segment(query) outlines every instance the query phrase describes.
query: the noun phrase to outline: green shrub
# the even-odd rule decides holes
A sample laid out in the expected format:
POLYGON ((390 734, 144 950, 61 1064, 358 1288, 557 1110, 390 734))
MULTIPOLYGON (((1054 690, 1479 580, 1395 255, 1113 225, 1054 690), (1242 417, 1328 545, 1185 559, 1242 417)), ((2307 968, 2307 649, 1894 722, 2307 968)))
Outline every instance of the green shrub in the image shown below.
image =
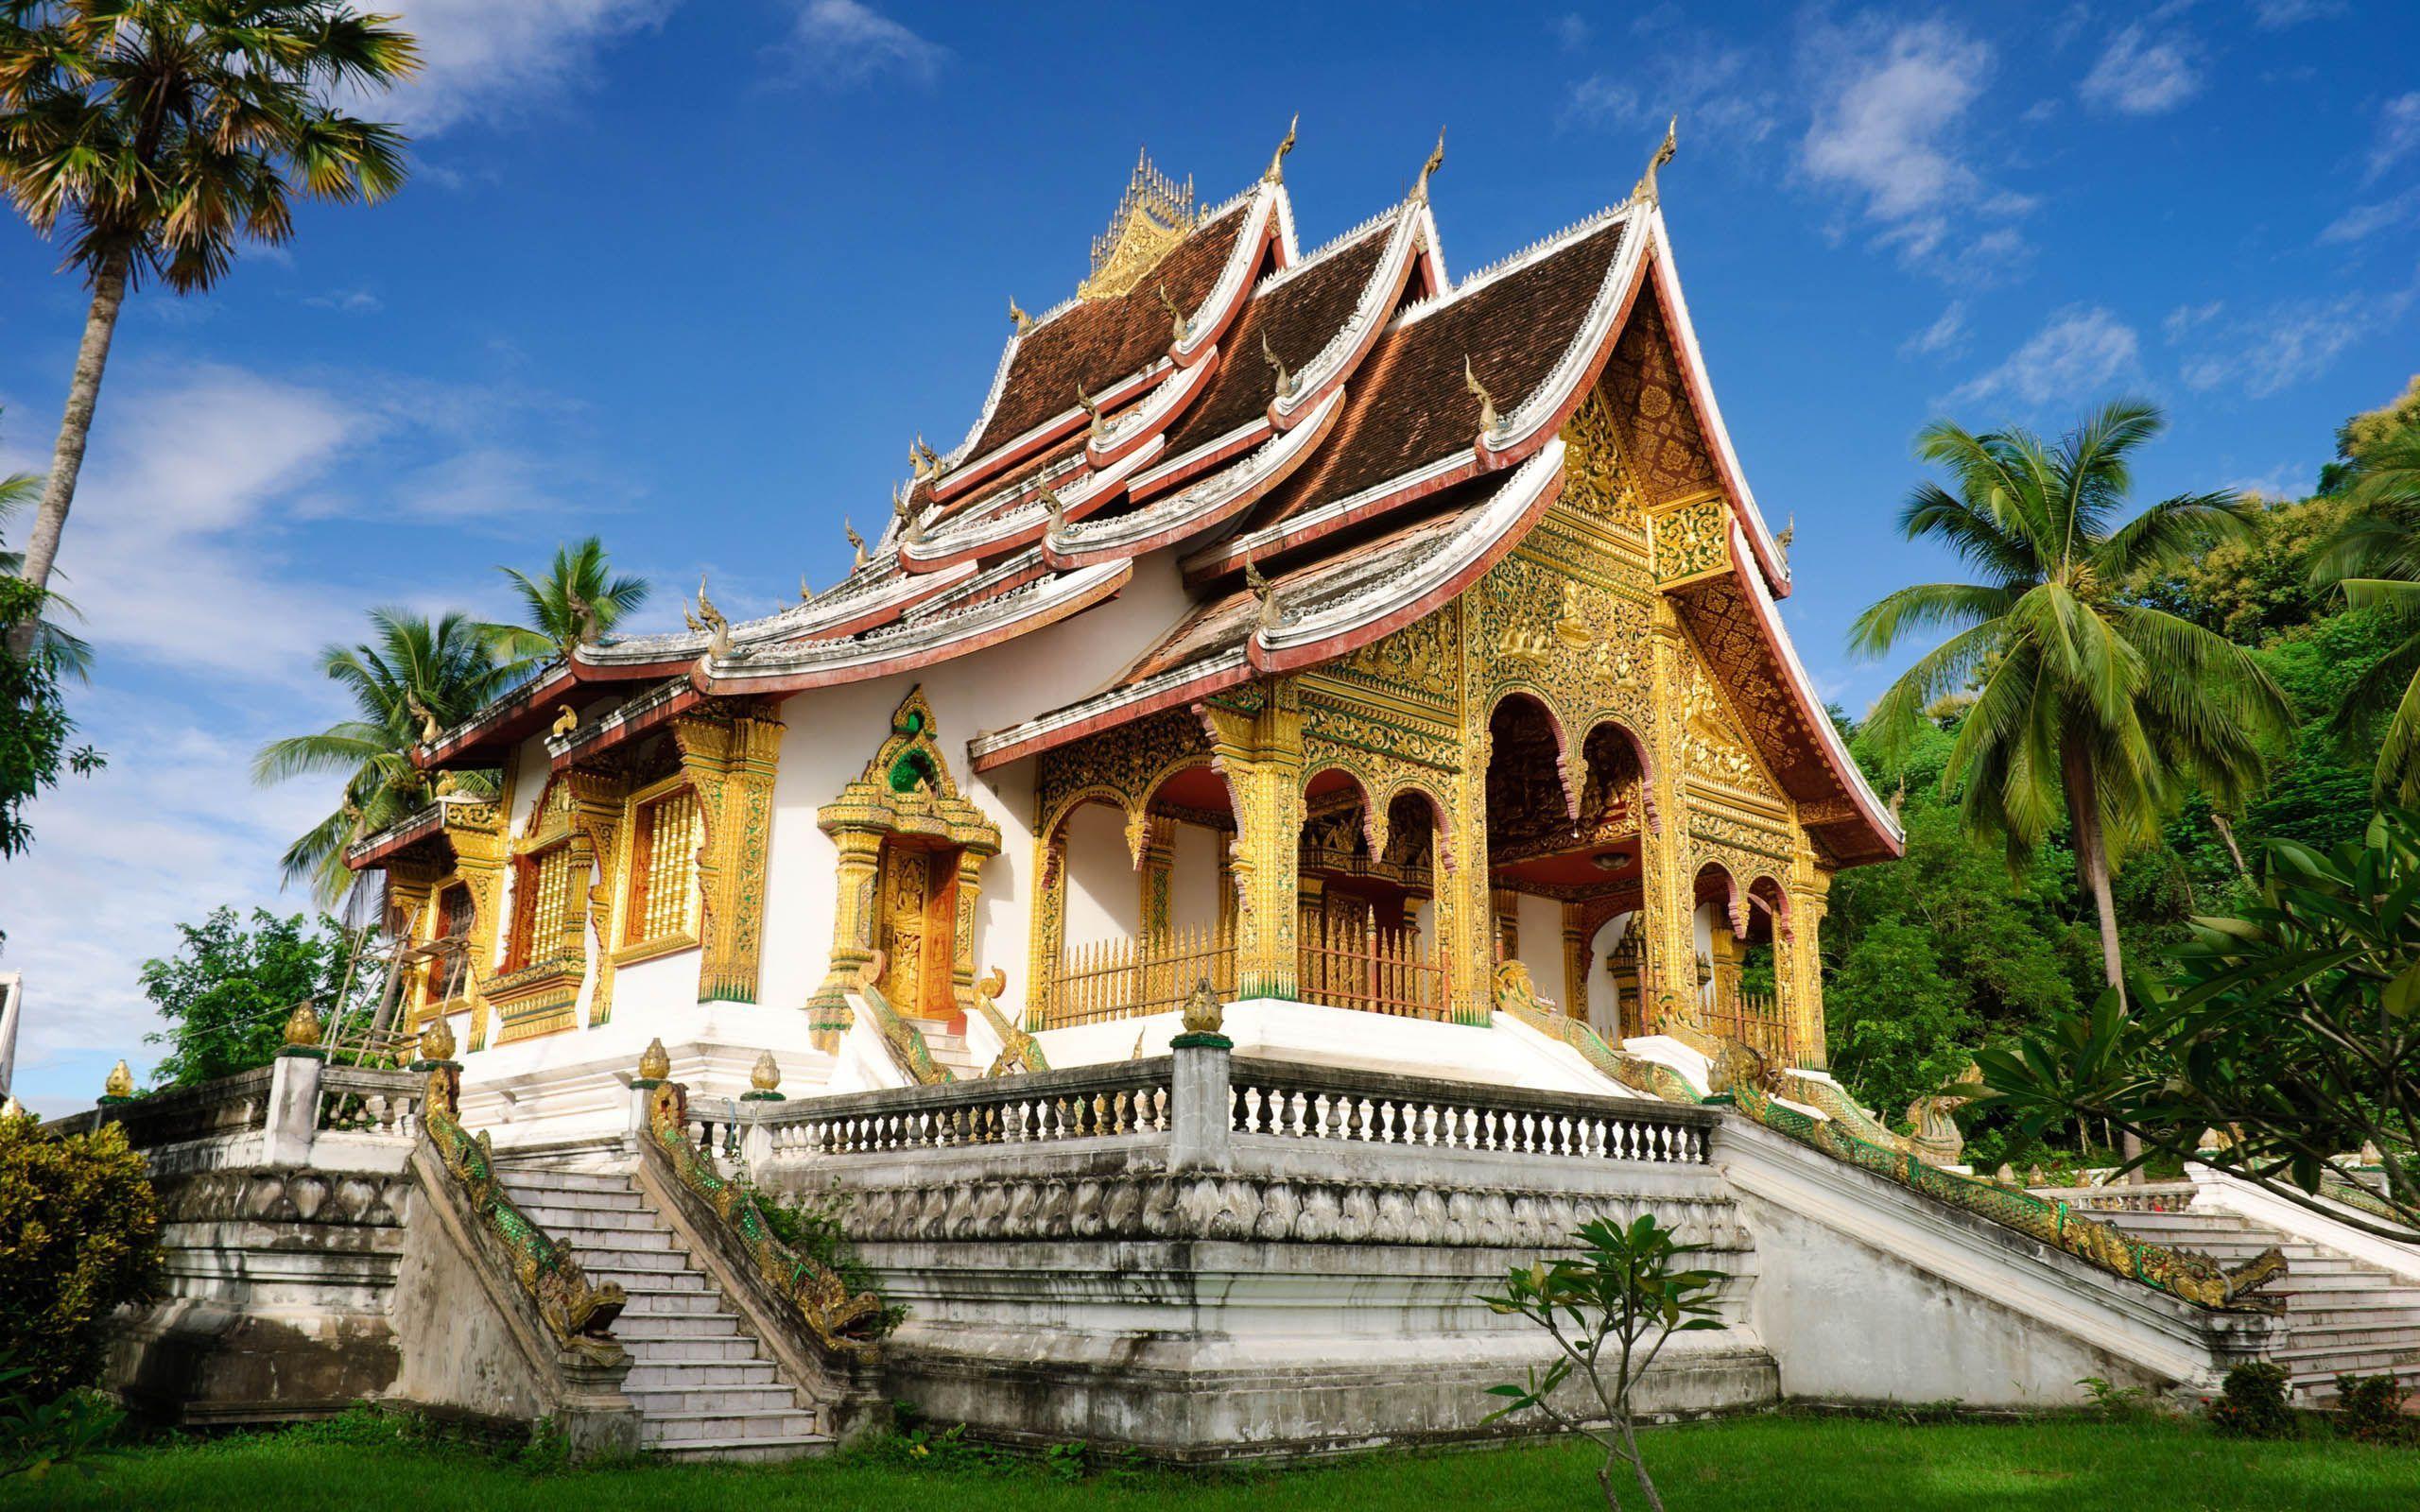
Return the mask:
POLYGON ((78 1386, 43 1400, 22 1389, 32 1372, 15 1363, 15 1349, 0 1349, 0 1480, 19 1476, 35 1481, 64 1467, 84 1470, 90 1458, 102 1452, 124 1421, 124 1414, 104 1393, 78 1386))
MULTIPOLYGON (((746 1187, 774 1236, 798 1255, 837 1273, 851 1294, 882 1295, 875 1274, 857 1258, 846 1228, 850 1198, 835 1187, 823 1192, 779 1195, 749 1182, 746 1187)), ((905 1307, 885 1304, 875 1336, 888 1336, 906 1318, 905 1307)))
POLYGON ((2413 1421, 2402 1415, 2404 1389, 2394 1375, 2388 1374, 2366 1376, 2343 1374, 2337 1377, 2342 1426, 2356 1439, 2364 1442, 2399 1442, 2414 1435, 2413 1421))
POLYGON ((46 1401, 98 1376, 110 1314, 119 1306, 156 1296, 162 1266, 158 1246, 159 1220, 145 1160, 115 1125, 67 1138, 45 1138, 32 1117, 0 1118, 0 1336, 16 1345, 15 1364, 26 1371, 20 1387, 36 1401, 46 1401))
POLYGON ((2250 1363, 2234 1366, 2224 1379, 2221 1400, 2209 1405, 2208 1417, 2212 1426, 2224 1435, 2252 1438, 2278 1438, 2294 1436, 2299 1425, 2286 1399, 2289 1380, 2285 1367, 2267 1363, 2250 1363))

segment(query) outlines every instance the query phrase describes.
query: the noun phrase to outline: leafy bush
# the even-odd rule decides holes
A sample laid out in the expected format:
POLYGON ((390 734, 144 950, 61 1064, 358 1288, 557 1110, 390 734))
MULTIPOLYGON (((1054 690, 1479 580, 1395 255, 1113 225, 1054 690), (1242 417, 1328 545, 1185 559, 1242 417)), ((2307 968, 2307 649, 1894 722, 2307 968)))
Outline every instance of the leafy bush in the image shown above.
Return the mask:
POLYGON ((102 1393, 79 1386, 44 1400, 18 1388, 32 1375, 28 1368, 15 1364, 15 1350, 0 1349, 0 1480, 21 1475, 35 1480, 64 1467, 85 1468, 83 1463, 101 1451, 124 1420, 124 1413, 102 1393))
POLYGON ((144 1160, 113 1125, 69 1138, 44 1138, 35 1118, 0 1118, 0 1337, 15 1342, 24 1392, 36 1401, 48 1401, 97 1377, 110 1314, 119 1306, 154 1297, 160 1279, 159 1219, 144 1160))
MULTIPOLYGON (((857 1258, 846 1229, 850 1198, 835 1187, 822 1191, 780 1195, 751 1183, 746 1186, 775 1237, 798 1255, 837 1273, 851 1293, 881 1295, 877 1276, 857 1258)), ((876 1336, 889 1335, 906 1317, 905 1308, 886 1304, 876 1336)))
POLYGON ((2150 1388, 2141 1386, 2119 1387, 2106 1378, 2092 1376, 2080 1379, 2077 1383, 2084 1388, 2088 1399, 2084 1409, 2087 1414, 2110 1421, 2135 1420, 2149 1416, 2155 1410, 2154 1395, 2150 1388))
POLYGON ((2215 1430, 2228 1436, 2251 1438, 2283 1438, 2296 1435, 2299 1424, 2287 1401, 2288 1375, 2284 1367, 2262 1362, 2238 1365, 2230 1370, 2223 1383, 2221 1399, 2208 1406, 2208 1418, 2215 1430))
POLYGON ((2404 1387, 2393 1374, 2363 1376, 2345 1374, 2337 1377, 2342 1425, 2355 1439, 2365 1442, 2400 1442, 2415 1437, 2414 1420, 2403 1415, 2404 1387))

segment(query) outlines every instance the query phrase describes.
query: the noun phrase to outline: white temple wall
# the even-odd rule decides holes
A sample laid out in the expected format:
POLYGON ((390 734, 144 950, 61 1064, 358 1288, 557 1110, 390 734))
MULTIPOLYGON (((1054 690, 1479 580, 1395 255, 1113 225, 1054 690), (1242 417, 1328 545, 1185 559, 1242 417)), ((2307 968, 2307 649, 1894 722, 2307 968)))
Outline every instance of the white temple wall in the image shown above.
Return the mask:
POLYGON ((1064 941, 1071 947, 1140 937, 1140 879, 1133 867, 1126 837, 1124 812, 1104 804, 1089 803, 1079 806, 1066 820, 1064 941))
POLYGON ((1226 842, 1226 832, 1181 823, 1174 832, 1170 879, 1170 924, 1177 931, 1199 932, 1214 929, 1219 917, 1219 850, 1226 842))
POLYGON ((1606 958, 1625 937, 1634 914, 1624 913, 1600 925, 1589 944, 1586 1012, 1591 1028, 1610 1043, 1619 1039, 1619 995, 1611 972, 1606 969, 1606 958))
POLYGON ((1517 958, 1527 967, 1539 995, 1559 1002, 1565 996, 1562 902, 1553 899, 1516 893, 1517 958))

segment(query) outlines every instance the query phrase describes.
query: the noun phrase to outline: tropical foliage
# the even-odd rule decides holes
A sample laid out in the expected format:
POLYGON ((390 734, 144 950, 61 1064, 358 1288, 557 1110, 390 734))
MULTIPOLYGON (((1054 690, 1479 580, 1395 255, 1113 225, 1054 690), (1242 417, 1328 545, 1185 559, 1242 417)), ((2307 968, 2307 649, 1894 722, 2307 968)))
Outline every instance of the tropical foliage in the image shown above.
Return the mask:
POLYGON ((2420 418, 2391 428, 2363 430, 2348 436, 2347 497, 2354 510, 2313 556, 2311 577, 2340 587, 2349 606, 2377 610, 2402 632, 2395 644, 2350 689, 2334 720, 2339 735, 2357 740, 2374 731, 2384 717, 2372 781, 2377 792, 2407 803, 2420 801, 2420 418))
POLYGON ((2114 401, 2054 447, 2018 427, 1978 436, 1942 421, 1919 435, 1917 455, 1949 472, 1957 491, 1928 481, 1914 488, 1899 518, 1910 540, 1940 541, 1978 573, 1979 581, 1916 585, 1887 595, 1858 618, 1851 639, 1858 648, 1878 655, 1917 629, 1954 627, 1958 633, 1918 661, 1876 703, 1868 725, 1887 754, 1903 751, 1928 710, 1945 696, 1971 695, 1941 774, 1973 832, 2003 840, 2012 867, 2022 867, 2065 816, 2081 881, 2095 903, 2108 981, 2122 981, 2122 959, 2110 878, 2114 863, 2158 839, 2160 821, 2195 787, 2231 813, 2256 793, 2267 772, 2263 740, 2280 738, 2292 722, 2286 697, 2248 651, 2205 627, 2122 593, 2128 580, 2179 562, 2240 525, 2241 501, 2229 492, 2176 495, 2121 521, 2135 450, 2160 434, 2162 417, 2148 404, 2114 401))
POLYGON ((112 1312, 120 1306, 154 1296, 161 1277, 158 1216, 145 1157, 128 1144, 123 1129, 113 1125, 62 1138, 46 1137, 31 1116, 0 1116, 0 1336, 16 1349, 9 1365, 28 1372, 16 1385, 38 1402, 95 1380, 112 1312))
MULTIPOLYGON (((42 478, 30 473, 0 474, 0 576, 19 576, 24 569, 24 552, 7 544, 20 516, 34 503, 42 490, 42 478)), ((92 654, 90 645, 66 628, 47 612, 38 618, 30 651, 47 659, 54 669, 80 679, 88 678, 92 654)), ((79 619, 81 614, 64 598, 52 593, 46 603, 49 610, 79 619)))
MULTIPOLYGON (((511 686, 510 673, 493 656, 493 637, 485 627, 458 611, 431 619, 388 606, 371 610, 372 639, 351 645, 328 645, 320 656, 320 670, 350 697, 354 714, 317 732, 271 741, 255 757, 254 777, 266 784, 303 775, 335 774, 342 779, 337 808, 287 847, 281 863, 288 881, 307 883, 321 904, 332 904, 351 886, 352 875, 343 863, 347 846, 405 817, 428 802, 434 793, 430 779, 408 759, 412 747, 443 727, 465 718, 511 686)), ((463 780, 474 792, 493 785, 475 776, 463 780)))
MULTIPOLYGON (((32 843, 32 832, 25 812, 35 797, 55 784, 64 772, 87 774, 103 766, 105 759, 91 747, 73 744, 76 727, 62 701, 57 663, 38 641, 25 655, 18 654, 11 642, 0 643, 0 859, 19 853, 32 843)), ((38 617, 49 595, 20 578, 0 576, 0 627, 38 617)))
POLYGON ((524 607, 524 623, 490 626, 510 678, 517 680, 555 658, 568 657, 575 645, 594 642, 647 599, 650 586, 643 577, 613 574, 601 540, 595 535, 558 547, 547 573, 536 579, 516 569, 499 565, 524 607))
POLYGON ((362 1022, 376 1003, 383 975, 373 953, 361 949, 363 932, 347 930, 333 917, 280 916, 255 909, 247 932, 232 908, 221 906, 199 925, 179 924, 182 943, 172 955, 144 962, 139 982, 169 1025, 147 1041, 167 1047, 153 1074, 162 1088, 192 1085, 268 1063, 282 1044, 285 1024, 294 1006, 308 1002, 331 1026, 341 1019, 362 1022))

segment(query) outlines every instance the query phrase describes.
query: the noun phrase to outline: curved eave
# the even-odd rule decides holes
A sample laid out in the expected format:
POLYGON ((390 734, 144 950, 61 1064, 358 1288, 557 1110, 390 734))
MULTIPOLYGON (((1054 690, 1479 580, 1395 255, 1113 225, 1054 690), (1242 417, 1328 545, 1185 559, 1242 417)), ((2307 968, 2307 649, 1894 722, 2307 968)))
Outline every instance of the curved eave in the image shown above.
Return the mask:
POLYGON ((1120 560, 1061 576, 1050 589, 1002 610, 986 606, 1008 603, 1005 595, 963 610, 959 624, 945 627, 932 622, 914 622, 888 633, 898 644, 834 644, 719 662, 706 658, 690 670, 691 682, 702 693, 719 696, 786 694, 860 681, 938 664, 1044 627, 1098 604, 1117 593, 1132 576, 1132 563, 1120 560))
MULTIPOLYGON (((949 468, 939 476, 922 483, 931 505, 947 504, 974 486, 1078 434, 1088 422, 1088 416, 1080 404, 1073 404, 974 461, 949 468)), ((1098 406, 1109 409, 1126 405, 1150 391, 1167 377, 1172 367, 1164 356, 1139 371, 1104 387, 1100 393, 1091 396, 1098 406)))
POLYGON ((342 859, 349 870, 381 869, 399 851, 443 833, 443 802, 434 801, 394 824, 348 847, 342 859))
MULTIPOLYGON (((976 571, 971 562, 962 566, 948 564, 922 573, 896 575, 880 587, 818 615, 812 603, 732 627, 733 644, 743 648, 806 639, 830 639, 855 634, 884 625, 965 582, 976 571)), ((600 681, 675 676, 685 672, 711 644, 708 635, 651 638, 638 645, 608 645, 579 648, 576 660, 600 681)))
POLYGON ((1477 436, 1468 449, 1442 455, 1380 483, 1265 528, 1236 536, 1188 558, 1182 565, 1188 586, 1197 587, 1241 568, 1246 560, 1290 551, 1487 472, 1518 466, 1557 438, 1563 424, 1582 402, 1607 361, 1642 287, 1647 266, 1642 239, 1625 234, 1624 243, 1608 266, 1599 294, 1554 368, 1512 410, 1495 432, 1477 436))
MULTIPOLYGON (((1827 767, 1853 805, 1882 855, 1873 859, 1896 858, 1905 853, 1904 832, 1871 788, 1836 730, 1779 617, 1778 606, 1759 573, 1738 573, 1768 644, 1786 674, 1785 682, 1805 724, 1813 731, 1827 767)), ((1736 521, 1733 527, 1735 559, 1744 559, 1745 543, 1736 521)), ((1836 851, 1852 849, 1835 845, 1836 851)))
POLYGON ((1341 388, 1380 338, 1431 235, 1426 204, 1415 215, 1397 210, 1390 229, 1388 248, 1349 314, 1324 348, 1304 366, 1293 392, 1274 397, 1267 409, 1270 424, 1281 430, 1292 428, 1326 396, 1341 388))
POLYGON ((1652 260, 1657 289, 1673 334, 1679 361, 1726 491, 1731 495, 1736 515, 1746 522, 1745 537, 1767 587, 1775 596, 1786 597, 1791 589, 1789 572, 1748 484, 1718 404, 1680 284, 1660 204, 1651 212, 1647 222, 1655 255, 1652 260))
MULTIPOLYGON (((922 575, 952 567, 970 567, 974 562, 1020 549, 1040 541, 1048 526, 1047 512, 1040 507, 1036 494, 1029 490, 1022 500, 936 538, 900 545, 902 570, 922 575)), ((1068 520, 1079 521, 1110 506, 1122 495, 1125 479, 1158 454, 1165 443, 1165 436, 1155 434, 1118 460, 1091 472, 1061 493, 1068 520)))
POLYGON ((1082 455, 1095 469, 1108 468, 1152 442, 1165 442, 1166 428, 1202 392, 1219 368, 1219 349, 1213 344, 1203 349, 1195 364, 1180 367, 1140 402, 1103 424, 1101 434, 1087 439, 1082 455))
POLYGON ((551 770, 559 771, 580 761, 596 758, 681 715, 703 701, 704 696, 684 677, 667 682, 608 712, 602 718, 560 736, 549 736, 544 741, 551 770))
POLYGON ((1162 497, 1129 516, 1103 523, 1099 530, 1044 537, 1043 556, 1054 568, 1070 569, 1117 558, 1137 558, 1192 537, 1244 511, 1287 479, 1313 452, 1341 411, 1342 390, 1333 390, 1324 404, 1305 417, 1306 423, 1269 440, 1255 454, 1181 493, 1162 497))
POLYGON ((558 662, 535 681, 492 704, 455 729, 441 732, 437 741, 413 747, 408 756, 415 768, 435 769, 450 765, 480 765, 470 758, 487 751, 492 743, 497 747, 491 759, 501 762, 504 747, 521 738, 527 722, 541 716, 547 703, 564 700, 576 694, 583 679, 574 666, 558 662))

